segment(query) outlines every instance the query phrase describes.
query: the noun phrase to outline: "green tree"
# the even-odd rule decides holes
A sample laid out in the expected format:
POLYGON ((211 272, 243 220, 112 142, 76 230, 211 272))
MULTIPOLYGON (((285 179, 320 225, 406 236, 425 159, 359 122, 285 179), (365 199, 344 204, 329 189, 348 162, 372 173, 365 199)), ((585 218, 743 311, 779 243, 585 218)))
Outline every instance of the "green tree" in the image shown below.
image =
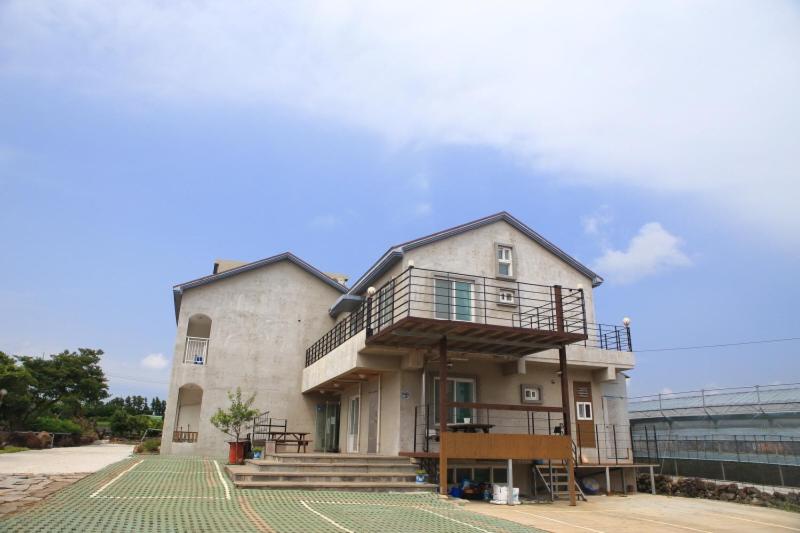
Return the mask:
POLYGON ((7 393, 4 398, 0 399, 0 427, 19 430, 27 414, 31 401, 31 396, 29 389, 35 381, 29 370, 18 363, 15 358, 0 351, 0 389, 5 389, 7 393))
POLYGON ((235 393, 228 391, 228 396, 230 403, 229 408, 224 411, 219 407, 216 413, 211 417, 210 421, 216 428, 234 438, 236 442, 240 441, 241 432, 245 427, 247 423, 253 419, 259 414, 258 410, 251 408, 255 398, 255 393, 248 399, 243 401, 241 389, 238 386, 235 393))
POLYGON ((166 401, 162 401, 159 397, 156 397, 151 400, 150 405, 150 410, 153 415, 158 416, 164 416, 165 407, 166 405, 166 401))
POLYGON ((108 396, 108 387, 104 373, 99 363, 103 350, 79 348, 77 353, 66 351, 52 355, 48 358, 40 358, 25 356, 17 358, 32 377, 34 382, 29 386, 30 404, 21 422, 26 423, 34 418, 51 413, 57 414, 64 418, 81 417, 85 415, 85 410, 108 396))

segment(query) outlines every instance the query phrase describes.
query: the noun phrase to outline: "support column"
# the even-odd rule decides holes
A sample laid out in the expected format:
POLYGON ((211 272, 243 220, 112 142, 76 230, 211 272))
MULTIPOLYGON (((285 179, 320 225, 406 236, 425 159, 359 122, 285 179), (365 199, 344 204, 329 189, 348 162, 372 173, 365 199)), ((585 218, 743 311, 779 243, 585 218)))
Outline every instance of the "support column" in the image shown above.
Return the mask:
POLYGON ((559 349, 559 364, 561 385, 562 407, 563 412, 564 434, 571 437, 571 404, 569 394, 569 378, 567 366, 566 347, 562 345, 559 349))
MULTIPOLYGON (((610 473, 610 469, 607 465, 605 468, 606 491, 606 495, 609 496, 611 495, 611 486, 610 473)), ((652 466, 651 469, 652 471, 652 466)))
POLYGON ((440 494, 447 495, 447 457, 446 453, 447 423, 448 416, 447 409, 447 382, 448 372, 447 349, 447 337, 443 336, 440 341, 439 346, 439 400, 438 404, 439 420, 439 474, 440 494))
POLYGON ((507 463, 507 505, 514 505, 513 492, 513 460, 508 458, 507 463))
POLYGON ((654 496, 656 493, 656 488, 654 476, 654 468, 651 464, 649 467, 650 479, 651 488, 651 492, 654 496))

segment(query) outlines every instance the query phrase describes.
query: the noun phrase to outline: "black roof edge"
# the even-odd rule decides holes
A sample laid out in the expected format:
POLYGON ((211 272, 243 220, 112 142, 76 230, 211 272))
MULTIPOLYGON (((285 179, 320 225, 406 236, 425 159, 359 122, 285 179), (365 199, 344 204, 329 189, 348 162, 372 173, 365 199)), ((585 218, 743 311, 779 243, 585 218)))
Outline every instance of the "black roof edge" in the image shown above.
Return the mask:
MULTIPOLYGON (((367 286, 381 275, 403 257, 405 251, 420 247, 435 242, 500 221, 505 221, 577 270, 591 279, 593 288, 603 283, 603 278, 568 254, 506 211, 498 213, 469 222, 391 247, 388 251, 371 266, 351 287, 347 294, 359 293, 365 290, 367 286)), ((331 315, 338 314, 337 302, 331 309, 331 315)))
POLYGON ((347 287, 337 282, 310 264, 290 252, 285 252, 273 256, 252 262, 220 273, 202 277, 194 280, 175 285, 173 291, 175 310, 176 324, 178 320, 182 295, 185 290, 205 285, 265 266, 286 260, 290 261, 301 268, 342 293, 348 293, 347 287))

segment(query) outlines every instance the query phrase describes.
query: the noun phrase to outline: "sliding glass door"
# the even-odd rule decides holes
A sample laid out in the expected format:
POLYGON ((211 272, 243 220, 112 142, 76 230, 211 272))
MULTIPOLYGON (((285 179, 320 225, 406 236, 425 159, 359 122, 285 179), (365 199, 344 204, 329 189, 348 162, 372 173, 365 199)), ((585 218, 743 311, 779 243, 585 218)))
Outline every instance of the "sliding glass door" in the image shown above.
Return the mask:
MULTIPOLYGON (((447 378, 447 397, 450 402, 463 402, 468 403, 475 402, 476 394, 476 387, 475 380, 471 378, 447 378)), ((474 409, 461 407, 448 409, 447 423, 453 423, 476 422, 474 414, 474 409)), ((439 424, 439 378, 435 376, 433 384, 434 388, 432 396, 434 401, 434 423, 439 424)))
POLYGON ((439 319, 466 321, 473 321, 473 300, 474 288, 472 282, 466 281, 443 279, 435 279, 435 317, 439 319))

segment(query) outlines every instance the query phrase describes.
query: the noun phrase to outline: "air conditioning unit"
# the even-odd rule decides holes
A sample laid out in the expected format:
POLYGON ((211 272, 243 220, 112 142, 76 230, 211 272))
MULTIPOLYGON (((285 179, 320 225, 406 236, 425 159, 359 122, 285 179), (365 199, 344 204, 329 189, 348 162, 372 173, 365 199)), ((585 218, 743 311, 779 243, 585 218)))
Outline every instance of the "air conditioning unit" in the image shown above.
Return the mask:
POLYGON ((194 364, 199 365, 203 365, 204 363, 204 357, 201 355, 195 355, 194 358, 194 364))

